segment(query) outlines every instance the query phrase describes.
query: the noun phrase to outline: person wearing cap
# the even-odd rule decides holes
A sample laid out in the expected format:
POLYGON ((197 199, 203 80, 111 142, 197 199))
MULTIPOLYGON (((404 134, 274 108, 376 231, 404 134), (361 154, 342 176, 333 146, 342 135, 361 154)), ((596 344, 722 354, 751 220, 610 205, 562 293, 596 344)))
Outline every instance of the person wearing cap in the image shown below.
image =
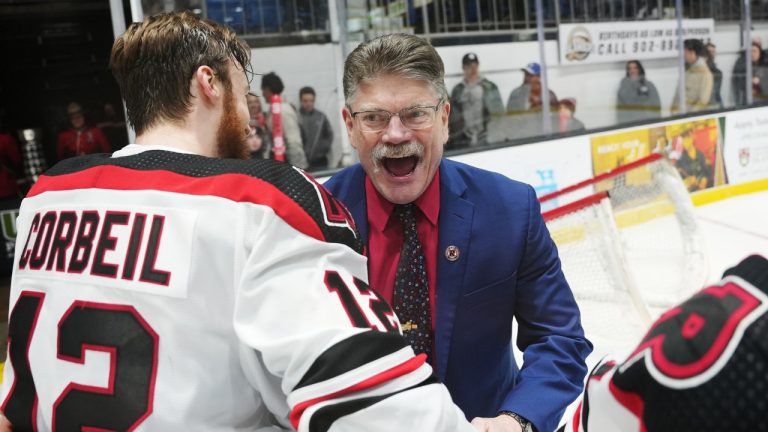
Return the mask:
MULTIPOLYGON (((508 100, 506 109, 508 113, 515 114, 520 114, 524 112, 539 109, 541 108, 541 82, 540 78, 541 72, 541 66, 537 62, 532 62, 521 69, 524 74, 523 83, 511 92, 508 100)), ((557 97, 553 91, 549 89, 550 101, 550 105, 557 105, 557 97)))
MULTIPOLYGON (((706 63, 706 58, 702 55, 704 48, 703 42, 699 39, 686 39, 684 42, 684 58, 686 67, 685 74, 685 83, 684 96, 686 100, 686 106, 687 112, 703 111, 711 108, 710 103, 714 81, 713 76, 706 63)), ((680 84, 678 82, 678 86, 674 93, 671 108, 671 113, 679 113, 680 110, 678 93, 680 84)))
POLYGON ((106 137, 99 128, 88 125, 86 121, 85 114, 81 105, 76 102, 72 102, 67 105, 66 111, 71 128, 59 133, 57 139, 57 156, 59 160, 81 155, 96 153, 111 153, 111 147, 106 137))
POLYGON ((453 88, 450 98, 452 109, 449 123, 450 137, 448 145, 448 149, 457 149, 482 145, 487 143, 488 125, 492 117, 503 114, 504 108, 500 93, 496 84, 481 75, 479 71, 479 61, 476 53, 467 53, 462 57, 463 80, 453 88))
POLYGON ((562 133, 585 130, 585 125, 579 120, 574 117, 576 109, 576 98, 563 98, 558 105, 558 125, 557 130, 562 133))

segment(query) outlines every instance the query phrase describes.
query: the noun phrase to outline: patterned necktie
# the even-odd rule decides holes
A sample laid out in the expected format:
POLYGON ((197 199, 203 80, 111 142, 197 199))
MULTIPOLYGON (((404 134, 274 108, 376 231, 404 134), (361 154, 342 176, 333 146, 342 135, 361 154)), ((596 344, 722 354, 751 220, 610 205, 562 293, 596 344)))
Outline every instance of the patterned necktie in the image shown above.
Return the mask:
POLYGON ((432 359, 432 330, 429 291, 425 260, 422 247, 419 241, 415 217, 413 208, 413 204, 397 205, 395 210, 402 222, 404 233, 404 240, 397 269, 394 293, 394 310, 401 322, 404 335, 411 345, 416 353, 425 353, 430 363, 432 359))

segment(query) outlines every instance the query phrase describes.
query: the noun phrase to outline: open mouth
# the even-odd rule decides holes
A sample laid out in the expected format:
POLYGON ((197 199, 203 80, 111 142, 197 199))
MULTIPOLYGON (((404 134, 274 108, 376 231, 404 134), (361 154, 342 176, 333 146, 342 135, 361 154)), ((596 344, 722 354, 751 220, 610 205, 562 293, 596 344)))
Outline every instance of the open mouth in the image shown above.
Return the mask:
POLYGON ((419 160, 417 156, 408 156, 410 157, 396 158, 382 158, 382 165, 388 173, 396 177, 404 177, 410 175, 415 169, 419 160))

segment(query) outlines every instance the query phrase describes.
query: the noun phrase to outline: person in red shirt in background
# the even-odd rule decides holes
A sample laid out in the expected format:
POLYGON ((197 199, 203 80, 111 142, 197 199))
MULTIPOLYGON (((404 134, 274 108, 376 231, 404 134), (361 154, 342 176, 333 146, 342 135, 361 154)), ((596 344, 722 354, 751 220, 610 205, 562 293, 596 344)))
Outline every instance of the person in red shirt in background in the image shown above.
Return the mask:
POLYGON ((59 160, 75 156, 94 153, 111 153, 111 147, 106 137, 101 130, 96 127, 87 125, 83 110, 81 105, 75 102, 71 102, 67 107, 67 114, 72 128, 59 133, 57 140, 57 156, 59 160))
MULTIPOLYGON (((6 223, 12 221, 11 225, 15 228, 15 222, 21 202, 21 195, 17 178, 22 178, 22 159, 17 141, 10 133, 0 132, 0 223, 6 223)), ((0 233, 0 277, 6 277, 11 275, 14 256, 15 234, 15 229, 11 230, 3 229, 0 233)), ((0 130, 2 130, 1 119, 0 121, 0 130)))
POLYGON ((22 161, 21 156, 17 142, 11 134, 0 132, 0 199, 4 199, 8 197, 19 197, 19 189, 17 179, 22 170, 22 161))

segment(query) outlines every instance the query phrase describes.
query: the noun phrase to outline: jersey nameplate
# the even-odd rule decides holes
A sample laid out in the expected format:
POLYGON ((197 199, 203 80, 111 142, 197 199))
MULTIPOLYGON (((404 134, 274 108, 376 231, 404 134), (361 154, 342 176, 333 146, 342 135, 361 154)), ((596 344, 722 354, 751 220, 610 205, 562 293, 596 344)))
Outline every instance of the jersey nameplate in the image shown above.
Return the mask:
POLYGON ((186 297, 187 279, 189 271, 196 214, 185 210, 162 208, 131 209, 111 208, 84 208, 58 209, 44 209, 34 214, 30 220, 19 220, 19 236, 24 239, 24 246, 17 260, 16 270, 21 274, 59 278, 78 279, 84 282, 176 297, 186 297))

